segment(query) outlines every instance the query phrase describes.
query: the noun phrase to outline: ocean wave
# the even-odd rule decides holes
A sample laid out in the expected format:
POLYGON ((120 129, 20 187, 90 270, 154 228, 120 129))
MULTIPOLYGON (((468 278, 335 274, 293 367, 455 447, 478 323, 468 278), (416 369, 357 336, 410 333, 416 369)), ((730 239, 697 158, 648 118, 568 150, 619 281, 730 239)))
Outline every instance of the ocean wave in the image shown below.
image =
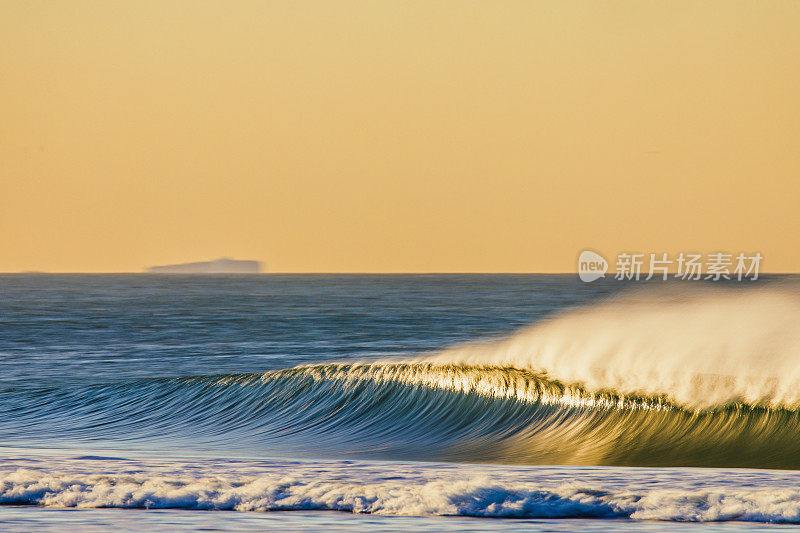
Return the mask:
POLYGON ((509 463, 656 466, 694 466, 800 468, 800 410, 734 402, 703 409, 682 407, 665 396, 641 396, 566 384, 524 369, 417 362, 397 363, 311 365, 261 374, 216 375, 173 379, 160 379, 73 388, 5 391, 0 394, 1 439, 8 445, 46 445, 50 442, 81 447, 221 448, 294 455, 379 457, 397 459, 509 463))
POLYGON ((627 294, 592 307, 570 311, 502 340, 459 346, 410 361, 308 365, 264 373, 214 375, 38 389, 23 388, 0 391, 0 440, 8 445, 175 449, 224 449, 290 456, 337 457, 344 456, 437 461, 548 464, 800 468, 800 329, 800 294, 794 286, 769 286, 761 289, 739 290, 665 288, 627 294))

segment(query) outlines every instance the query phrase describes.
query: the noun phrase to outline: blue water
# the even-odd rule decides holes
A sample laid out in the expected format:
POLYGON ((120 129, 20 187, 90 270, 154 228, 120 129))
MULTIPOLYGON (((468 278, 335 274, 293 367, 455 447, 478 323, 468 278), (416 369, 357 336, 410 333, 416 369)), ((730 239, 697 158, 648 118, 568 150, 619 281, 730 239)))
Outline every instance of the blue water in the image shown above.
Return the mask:
POLYGON ((130 379, 276 370, 306 363, 372 359, 418 354, 480 337, 506 334, 557 309, 577 305, 620 288, 614 284, 581 284, 575 276, 355 275, 158 276, 149 275, 0 275, 0 314, 2 321, 0 384, 50 385, 100 383, 130 379))
MULTIPOLYGON (((323 529, 391 531, 422 530, 653 530, 757 530, 800 522, 800 413, 790 406, 728 403, 695 410, 668 397, 615 390, 596 391, 521 364, 433 363, 436 353, 464 343, 502 339, 571 309, 592 308, 612 297, 655 284, 601 281, 586 285, 572 275, 257 275, 251 276, 53 275, 0 275, 0 505, 0 529, 138 529, 284 530, 323 529)), ((756 283, 794 295, 783 279, 756 283)))

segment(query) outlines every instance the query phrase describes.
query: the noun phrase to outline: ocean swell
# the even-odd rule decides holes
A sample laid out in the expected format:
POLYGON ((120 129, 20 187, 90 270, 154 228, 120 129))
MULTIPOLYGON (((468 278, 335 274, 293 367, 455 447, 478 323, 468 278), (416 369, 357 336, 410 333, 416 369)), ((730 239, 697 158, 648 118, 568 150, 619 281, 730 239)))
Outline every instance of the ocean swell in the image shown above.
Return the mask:
POLYGON ((666 396, 643 396, 568 385, 525 369, 420 363, 335 364, 304 366, 275 372, 150 380, 62 389, 10 390, 0 393, 0 415, 4 420, 0 437, 6 445, 47 446, 49 441, 84 448, 230 449, 263 454, 326 457, 341 456, 470 462, 653 466, 694 466, 800 468, 800 410, 733 402, 696 410, 671 402, 666 396))

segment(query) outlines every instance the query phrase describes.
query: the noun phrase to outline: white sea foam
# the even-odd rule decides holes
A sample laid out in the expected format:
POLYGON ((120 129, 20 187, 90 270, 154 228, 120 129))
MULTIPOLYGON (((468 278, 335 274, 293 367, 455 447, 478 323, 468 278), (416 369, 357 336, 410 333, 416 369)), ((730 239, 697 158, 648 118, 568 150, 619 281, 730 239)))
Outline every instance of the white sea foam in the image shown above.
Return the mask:
POLYGON ((671 470, 589 469, 561 467, 530 468, 505 471, 503 467, 464 467, 457 477, 448 466, 386 465, 348 462, 244 465, 240 462, 216 465, 174 464, 151 465, 61 460, 33 468, 7 461, 0 473, 0 504, 26 504, 68 508, 130 508, 253 511, 329 510, 387 515, 454 515, 484 517, 528 517, 533 518, 616 517, 646 520, 800 522, 800 490, 785 487, 797 484, 800 474, 671 470), (747 487, 755 481, 761 488, 757 490, 747 487))
POLYGON ((423 359, 427 361, 481 365, 509 366, 543 372, 563 382, 581 384, 591 390, 611 389, 626 394, 668 395, 675 402, 694 407, 703 407, 736 401, 758 404, 795 407, 800 405, 800 293, 797 286, 783 285, 755 289, 700 288, 683 286, 654 290, 639 290, 590 307, 574 310, 534 325, 505 340, 457 346, 423 359))

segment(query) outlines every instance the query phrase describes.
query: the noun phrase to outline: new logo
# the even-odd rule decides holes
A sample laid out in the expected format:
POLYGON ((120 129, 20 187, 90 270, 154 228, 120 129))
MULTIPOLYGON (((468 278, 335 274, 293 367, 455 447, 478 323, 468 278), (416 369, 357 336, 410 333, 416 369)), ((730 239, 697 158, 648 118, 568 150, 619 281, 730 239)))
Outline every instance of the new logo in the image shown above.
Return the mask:
POLYGON ((584 282, 591 282, 604 277, 608 269, 608 263, 605 258, 597 253, 590 250, 585 250, 580 253, 578 260, 578 274, 580 279, 584 282))

